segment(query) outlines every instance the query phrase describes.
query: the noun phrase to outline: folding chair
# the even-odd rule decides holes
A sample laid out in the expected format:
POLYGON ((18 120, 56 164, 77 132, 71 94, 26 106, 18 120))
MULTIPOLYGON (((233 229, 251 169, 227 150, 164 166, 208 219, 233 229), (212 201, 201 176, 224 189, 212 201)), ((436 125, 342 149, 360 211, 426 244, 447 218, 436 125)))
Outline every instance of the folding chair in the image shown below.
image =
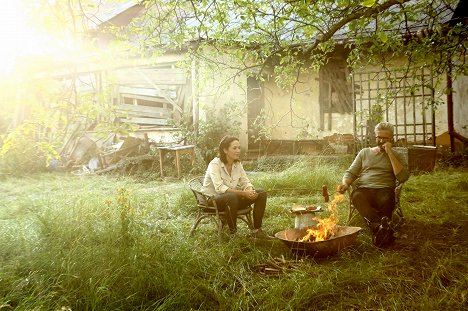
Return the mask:
MULTIPOLYGON (((400 198, 402 189, 403 187, 403 183, 397 183, 397 185, 395 188, 395 208, 393 212, 392 218, 392 222, 394 227, 400 227, 405 221, 404 215, 401 206, 400 198), (397 216, 397 219, 394 217, 397 216)), ((357 210, 353 204, 351 198, 351 194, 352 192, 350 187, 349 194, 349 204, 348 217, 345 225, 349 225, 353 217, 357 214, 357 210)))
MULTIPOLYGON (((192 235, 202 220, 206 218, 210 218, 214 219, 217 227, 218 235, 221 240, 222 234, 224 224, 226 224, 226 215, 225 211, 219 211, 213 198, 204 194, 200 191, 203 184, 204 176, 199 176, 192 179, 188 182, 188 186, 191 190, 195 196, 197 207, 197 215, 194 223, 189 234, 192 235)), ((253 221, 252 212, 253 208, 250 204, 247 208, 237 211, 237 217, 246 223, 249 229, 253 229, 253 221)))

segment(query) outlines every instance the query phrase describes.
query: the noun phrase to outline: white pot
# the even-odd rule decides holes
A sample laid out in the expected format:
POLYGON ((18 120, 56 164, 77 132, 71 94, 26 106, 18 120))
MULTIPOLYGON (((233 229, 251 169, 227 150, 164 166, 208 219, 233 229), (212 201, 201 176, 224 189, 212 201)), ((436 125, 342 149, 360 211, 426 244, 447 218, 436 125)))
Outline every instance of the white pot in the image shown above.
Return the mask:
POLYGON ((297 229, 301 229, 306 227, 315 226, 317 222, 315 219, 316 217, 315 212, 305 212, 301 213, 296 213, 295 218, 295 228, 297 229))

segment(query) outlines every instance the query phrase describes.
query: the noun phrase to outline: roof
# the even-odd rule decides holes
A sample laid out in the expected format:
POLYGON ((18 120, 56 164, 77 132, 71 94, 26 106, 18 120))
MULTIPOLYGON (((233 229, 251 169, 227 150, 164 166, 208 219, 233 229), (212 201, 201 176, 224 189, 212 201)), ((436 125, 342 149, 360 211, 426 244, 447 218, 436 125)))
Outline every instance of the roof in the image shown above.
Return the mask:
POLYGON ((96 0, 96 3, 90 7, 90 8, 85 14, 89 29, 95 29, 105 24, 112 23, 112 20, 116 19, 116 17, 123 15, 127 15, 125 19, 128 24, 144 7, 139 0, 115 1, 110 2, 101 0, 96 0))

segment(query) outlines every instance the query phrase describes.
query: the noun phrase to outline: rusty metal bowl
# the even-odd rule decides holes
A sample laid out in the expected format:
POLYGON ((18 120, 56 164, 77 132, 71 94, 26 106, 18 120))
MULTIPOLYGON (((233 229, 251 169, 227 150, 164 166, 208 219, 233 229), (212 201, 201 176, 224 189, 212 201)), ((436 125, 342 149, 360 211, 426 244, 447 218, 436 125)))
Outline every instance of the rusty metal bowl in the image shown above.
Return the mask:
POLYGON ((300 255, 310 256, 316 258, 320 258, 329 257, 338 254, 343 249, 353 244, 356 240, 358 234, 362 229, 361 227, 341 226, 336 226, 335 231, 335 236, 325 241, 313 242, 299 242, 296 240, 306 235, 306 230, 311 227, 303 228, 292 228, 275 233, 275 237, 281 240, 291 251, 293 253, 300 255))

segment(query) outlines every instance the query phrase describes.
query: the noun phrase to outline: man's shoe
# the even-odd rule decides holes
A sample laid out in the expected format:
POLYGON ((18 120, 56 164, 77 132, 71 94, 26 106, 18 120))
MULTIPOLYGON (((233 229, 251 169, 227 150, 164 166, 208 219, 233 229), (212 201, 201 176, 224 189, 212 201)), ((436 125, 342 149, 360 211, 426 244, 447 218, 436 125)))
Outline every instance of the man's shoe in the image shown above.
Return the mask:
POLYGON ((255 229, 250 231, 250 236, 255 239, 272 240, 276 238, 272 236, 270 236, 267 234, 261 229, 255 229))
POLYGON ((372 241, 375 246, 382 248, 387 247, 394 243, 395 239, 394 235, 394 231, 391 227, 389 223, 389 220, 387 216, 383 216, 381 220, 381 224, 374 230, 372 241))

